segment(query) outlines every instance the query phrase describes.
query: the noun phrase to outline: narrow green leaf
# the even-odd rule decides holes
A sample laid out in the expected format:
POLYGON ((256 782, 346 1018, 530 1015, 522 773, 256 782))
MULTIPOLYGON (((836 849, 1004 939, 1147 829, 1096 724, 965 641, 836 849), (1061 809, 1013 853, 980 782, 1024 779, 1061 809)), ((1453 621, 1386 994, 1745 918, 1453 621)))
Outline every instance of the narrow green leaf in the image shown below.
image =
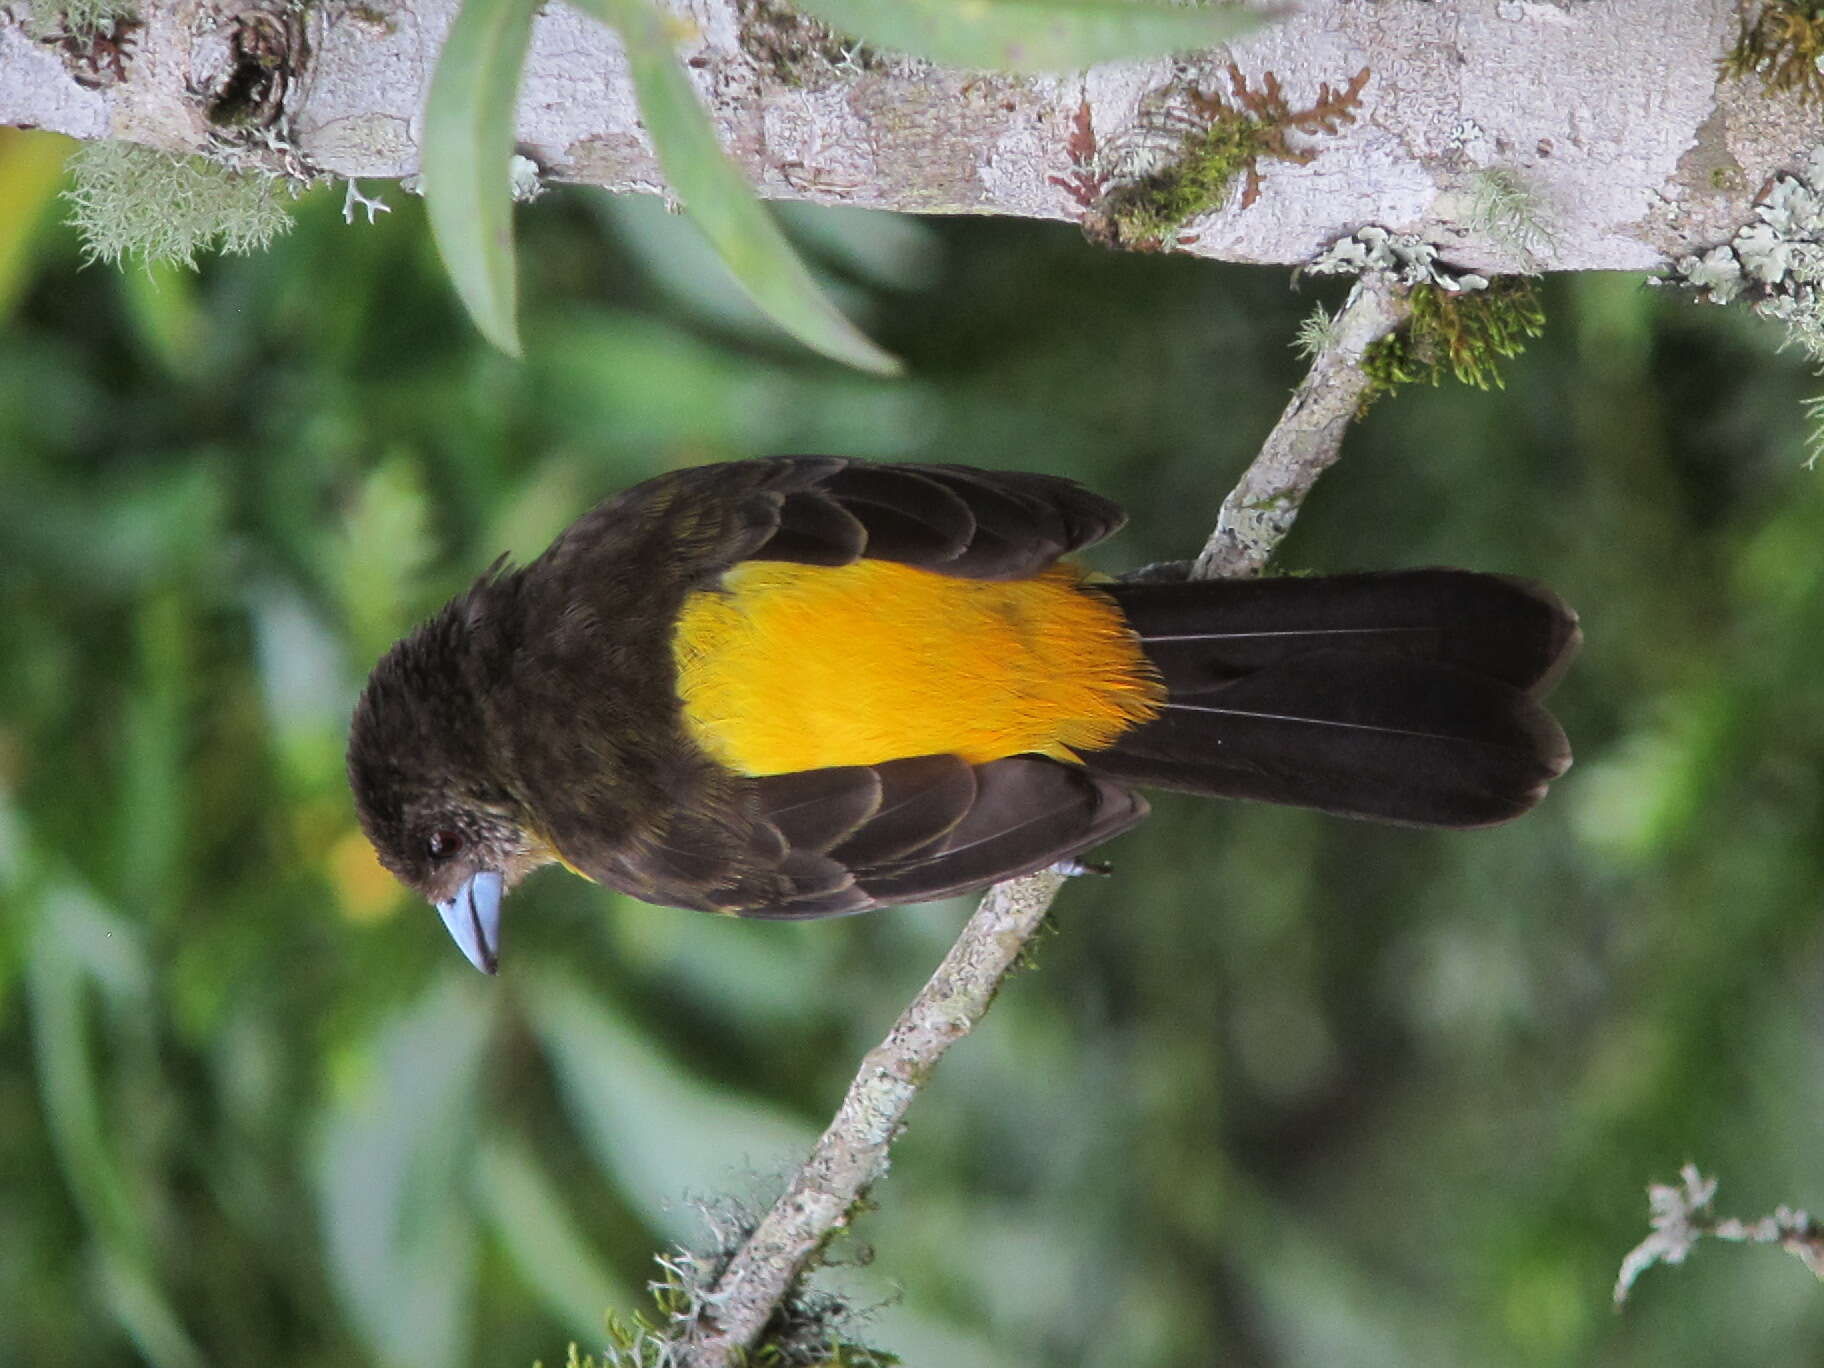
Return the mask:
POLYGON ((121 270, 116 281, 127 319, 140 343, 174 377, 191 383, 201 379, 211 330, 200 302, 199 276, 193 270, 167 260, 147 260, 143 269, 121 270))
POLYGON ((807 346, 838 361, 881 374, 898 374, 901 364, 864 335, 825 296, 738 168, 722 153, 713 128, 675 54, 673 34, 664 18, 648 0, 573 0, 579 8, 618 30, 626 50, 641 113, 670 186, 741 286, 773 320, 807 346))
POLYGON ((612 1276, 571 1213, 575 1203, 567 1199, 558 1179, 547 1173, 524 1142, 512 1137, 485 1141, 479 1152, 475 1178, 477 1197, 508 1255, 534 1293, 571 1333, 588 1342, 599 1337, 605 1309, 634 1305, 639 1298, 612 1276))
POLYGON ((50 1139, 71 1194, 91 1236, 103 1302, 152 1368, 203 1368, 204 1361, 159 1282, 143 1193, 152 1189, 149 1173, 132 1171, 126 1148, 116 1140, 121 1132, 96 1061, 87 989, 96 987, 126 1021, 145 1023, 156 1010, 149 997, 153 979, 137 926, 75 885, 54 884, 42 892, 27 963, 27 994, 36 1067, 50 1139))
POLYGON ((183 856, 190 799, 187 759, 189 720, 198 672, 193 653, 197 627, 193 607, 175 588, 148 592, 134 621, 135 671, 121 709, 122 734, 118 748, 120 771, 116 792, 118 818, 114 825, 116 895, 150 925, 163 924, 179 908, 184 877, 183 856))
POLYGON ((1167 0, 793 0, 794 5, 835 29, 874 46, 904 52, 944 65, 1025 73, 1075 71, 1101 62, 1143 58, 1212 47, 1231 41, 1273 17, 1234 6, 1176 5, 1167 0))
POLYGON ((118 1251, 103 1246, 95 1265, 103 1302, 118 1321, 150 1368, 205 1368, 207 1361, 182 1325, 169 1299, 142 1265, 118 1251))
POLYGON ((579 1132, 626 1199, 661 1235, 682 1241, 699 1237, 693 1217, 672 1204, 679 1195, 726 1190, 733 1174, 744 1166, 769 1173, 783 1162, 797 1162, 815 1139, 815 1129, 761 1099, 740 1096, 688 1072, 580 978, 554 967, 531 971, 525 1002, 532 1025, 553 1065, 559 1088, 579 1132))
POLYGON ((314 1165, 320 1217, 330 1278, 371 1360, 384 1368, 424 1368, 468 1362, 479 1251, 461 1180, 473 1163, 476 1089, 498 998, 462 976, 448 973, 377 1031, 361 1086, 347 1087, 320 1119, 314 1165))
POLYGON ((26 965, 27 1000, 31 1009, 31 1038, 50 1142, 85 1224, 101 1245, 142 1266, 151 1260, 151 1235, 144 1209, 133 1196, 133 1183, 122 1164, 89 1037, 88 980, 139 1001, 147 987, 137 928, 75 886, 60 885, 47 889, 26 965))
POLYGON ((458 293, 480 331, 501 350, 518 357, 510 168, 515 136, 515 103, 538 0, 464 0, 438 61, 427 102, 422 163, 423 186, 433 237, 458 293))

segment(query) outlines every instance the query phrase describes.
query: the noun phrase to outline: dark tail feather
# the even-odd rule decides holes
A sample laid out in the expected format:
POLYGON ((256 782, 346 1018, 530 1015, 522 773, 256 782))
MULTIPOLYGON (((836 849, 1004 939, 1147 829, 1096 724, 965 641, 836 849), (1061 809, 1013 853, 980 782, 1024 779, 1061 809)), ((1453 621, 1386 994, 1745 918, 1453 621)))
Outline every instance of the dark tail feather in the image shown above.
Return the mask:
POLYGON ((1451 570, 1429 570, 1378 575, 1106 586, 1123 608, 1167 686, 1169 698, 1161 715, 1084 758, 1091 771, 1126 781, 1299 806, 1405 824, 1470 828, 1505 821, 1530 809, 1570 763, 1570 749, 1558 725, 1536 700, 1559 676, 1580 640, 1575 615, 1547 590, 1523 581, 1451 570))
POLYGON ((1101 585, 1123 609, 1169 689, 1210 687, 1319 648, 1451 665, 1540 695, 1557 680, 1581 641, 1576 616, 1552 591, 1529 580, 1451 569, 1422 570, 1300 578, 1101 585))

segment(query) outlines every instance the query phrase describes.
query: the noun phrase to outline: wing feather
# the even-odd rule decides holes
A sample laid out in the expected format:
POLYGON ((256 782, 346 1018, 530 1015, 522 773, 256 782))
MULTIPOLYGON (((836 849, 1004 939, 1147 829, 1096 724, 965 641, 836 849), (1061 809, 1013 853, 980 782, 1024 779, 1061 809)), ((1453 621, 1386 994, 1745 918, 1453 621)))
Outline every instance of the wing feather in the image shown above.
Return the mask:
MULTIPOLYGON (((672 808, 601 832, 581 813, 553 833, 574 867, 648 901, 763 917, 822 917, 944 896, 1038 868, 1087 848, 1140 820, 1145 802, 1117 781, 1037 756, 1014 756, 975 767, 950 754, 754 778, 736 775, 694 755, 680 766, 657 754, 642 762, 672 808)), ((1125 519, 1118 506, 1065 478, 936 464, 891 464, 795 455, 679 470, 646 482, 587 514, 540 559, 557 604, 604 600, 592 621, 610 621, 610 593, 624 593, 629 567, 664 563, 675 569, 678 595, 713 585, 723 572, 749 558, 835 567, 878 558, 961 578, 1012 579, 1027 576, 1115 531, 1125 519)), ((668 658, 669 636, 636 641, 625 630, 615 637, 615 665, 625 693, 641 662, 668 658)), ((656 675, 639 681, 657 708, 675 686, 656 675)), ((660 618, 652 631, 669 633, 669 620, 660 618)))
POLYGON ((779 500, 775 530, 755 543, 751 537, 734 538, 741 558, 840 566, 864 558, 889 560, 964 578, 1009 579, 1033 575, 1064 555, 1102 539, 1121 526, 1125 518, 1118 505, 1065 478, 1028 473, 986 471, 951 465, 840 463, 832 470, 833 457, 783 457, 708 469, 735 472, 763 464, 770 466, 762 487, 779 500))
POLYGON ((1040 869, 1108 839, 1138 822, 1148 810, 1144 799, 1124 786, 1041 756, 1015 756, 978 766, 979 796, 966 818, 940 840, 902 859, 855 871, 859 886, 880 905, 943 897, 1040 869))
POLYGON ((806 919, 850 914, 889 905, 946 897, 1044 867, 1103 842, 1139 821, 1147 811, 1144 799, 1120 783, 1041 756, 1015 756, 972 767, 953 756, 924 756, 867 767, 841 767, 749 780, 746 827, 678 813, 660 839, 645 842, 590 873, 647 901, 769 919, 806 919))

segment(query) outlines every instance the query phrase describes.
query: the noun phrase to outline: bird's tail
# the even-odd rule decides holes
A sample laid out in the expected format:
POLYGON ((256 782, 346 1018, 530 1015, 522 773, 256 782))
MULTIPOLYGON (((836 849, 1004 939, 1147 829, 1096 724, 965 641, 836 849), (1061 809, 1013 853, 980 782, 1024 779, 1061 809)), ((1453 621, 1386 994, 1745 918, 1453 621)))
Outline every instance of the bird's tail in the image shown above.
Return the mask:
POLYGON ((1563 731, 1538 701, 1564 670, 1581 639, 1575 615, 1554 593, 1525 580, 1445 569, 1329 577, 1101 585, 1121 607, 1168 690, 1161 713, 1083 758, 1092 773, 1141 784, 1314 808, 1344 815, 1414 825, 1473 828, 1509 820, 1531 808, 1572 759, 1563 731))

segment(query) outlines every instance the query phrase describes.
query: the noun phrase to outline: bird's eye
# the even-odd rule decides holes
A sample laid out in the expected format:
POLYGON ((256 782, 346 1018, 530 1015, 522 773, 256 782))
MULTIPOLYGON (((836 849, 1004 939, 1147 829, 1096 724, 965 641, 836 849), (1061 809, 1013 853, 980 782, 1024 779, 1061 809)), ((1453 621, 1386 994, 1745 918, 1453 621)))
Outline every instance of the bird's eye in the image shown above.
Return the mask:
POLYGON ((426 844, 427 852, 432 859, 441 861, 446 860, 459 853, 465 843, 461 833, 445 829, 433 832, 429 837, 426 844))

